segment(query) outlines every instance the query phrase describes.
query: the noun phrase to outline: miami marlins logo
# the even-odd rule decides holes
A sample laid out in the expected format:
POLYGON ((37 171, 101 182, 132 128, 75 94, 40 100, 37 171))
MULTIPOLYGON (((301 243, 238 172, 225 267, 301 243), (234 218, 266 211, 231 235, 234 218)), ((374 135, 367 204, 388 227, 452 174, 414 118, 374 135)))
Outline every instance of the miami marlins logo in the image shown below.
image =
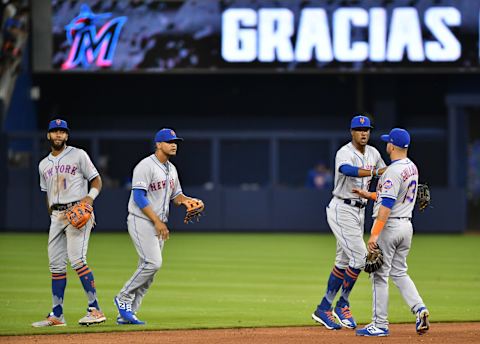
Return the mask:
POLYGON ((82 4, 80 8, 80 13, 65 27, 67 40, 70 46, 70 50, 66 61, 62 64, 61 69, 66 70, 75 68, 79 66, 85 68, 94 64, 99 67, 110 67, 112 64, 115 50, 121 30, 128 17, 118 17, 109 20, 101 25, 97 33, 97 26, 101 20, 103 22, 112 16, 112 13, 94 14, 86 4, 82 4))

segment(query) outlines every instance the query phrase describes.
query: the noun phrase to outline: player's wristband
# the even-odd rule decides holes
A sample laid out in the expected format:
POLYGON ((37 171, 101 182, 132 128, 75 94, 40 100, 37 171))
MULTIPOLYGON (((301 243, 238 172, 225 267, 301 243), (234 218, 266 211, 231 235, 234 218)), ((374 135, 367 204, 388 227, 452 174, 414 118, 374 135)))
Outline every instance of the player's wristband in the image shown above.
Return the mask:
POLYGON ((378 167, 375 171, 375 176, 379 177, 377 176, 379 176, 378 171, 379 171, 378 167))
POLYGON ((373 177, 374 171, 373 167, 370 171, 370 176, 373 177))
POLYGON ((95 199, 99 194, 99 190, 96 188, 92 187, 89 192, 88 195, 92 200, 96 200, 95 199))
POLYGON ((383 229, 385 225, 385 222, 380 220, 376 219, 373 225, 371 232, 372 235, 379 235, 383 229))

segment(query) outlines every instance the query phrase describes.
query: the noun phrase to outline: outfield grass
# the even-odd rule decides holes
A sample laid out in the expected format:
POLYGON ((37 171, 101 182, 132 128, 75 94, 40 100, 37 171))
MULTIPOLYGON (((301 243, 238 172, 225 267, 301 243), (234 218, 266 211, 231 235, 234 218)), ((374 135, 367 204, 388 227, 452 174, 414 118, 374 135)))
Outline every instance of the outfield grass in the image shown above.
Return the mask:
MULTIPOLYGON (((333 264, 335 241, 332 235, 296 234, 180 234, 173 233, 164 250, 164 264, 146 298, 138 316, 149 324, 135 329, 164 329, 312 325, 310 315, 323 295, 328 275, 333 264)), ((136 268, 137 257, 128 234, 108 234, 94 233, 91 238, 88 258, 95 275, 100 304, 108 318, 106 324, 88 328, 77 326, 77 321, 85 313, 86 299, 76 274, 69 268, 65 304, 65 315, 69 326, 61 328, 34 329, 29 324, 42 319, 51 309, 50 278, 46 248, 47 234, 0 234, 0 302, 4 316, 0 324, 0 334, 21 334, 133 330, 131 326, 115 326, 116 311, 112 299, 136 268)), ((409 259, 409 272, 431 312, 431 321, 480 321, 480 236, 440 235, 416 235, 409 259)), ((366 274, 362 274, 351 296, 352 311, 359 323, 369 322, 371 311, 371 286, 366 274)), ((389 310, 391 322, 414 322, 413 318, 398 291, 392 284, 389 310)))

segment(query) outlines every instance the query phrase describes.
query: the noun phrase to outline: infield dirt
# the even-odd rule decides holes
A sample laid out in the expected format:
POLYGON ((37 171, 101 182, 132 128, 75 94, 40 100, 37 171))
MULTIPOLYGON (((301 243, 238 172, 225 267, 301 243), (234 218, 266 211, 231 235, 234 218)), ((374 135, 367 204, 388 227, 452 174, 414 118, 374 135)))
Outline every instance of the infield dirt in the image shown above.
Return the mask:
POLYGON ((480 343, 480 323, 441 323, 432 325, 431 329, 427 334, 420 336, 415 333, 414 324, 398 324, 390 326, 390 336, 378 338, 357 337, 352 330, 343 329, 338 331, 330 331, 321 326, 270 328, 253 328, 198 330, 139 331, 79 334, 38 335, 32 336, 8 336, 0 337, 0 343, 44 344, 55 343, 81 344, 88 343, 116 344, 121 343, 143 344, 164 343, 197 343, 202 344, 210 343, 235 344, 239 343, 258 344, 289 344, 293 343, 310 344, 328 344, 381 343, 395 344, 434 343, 453 343, 457 344, 472 343, 480 343))

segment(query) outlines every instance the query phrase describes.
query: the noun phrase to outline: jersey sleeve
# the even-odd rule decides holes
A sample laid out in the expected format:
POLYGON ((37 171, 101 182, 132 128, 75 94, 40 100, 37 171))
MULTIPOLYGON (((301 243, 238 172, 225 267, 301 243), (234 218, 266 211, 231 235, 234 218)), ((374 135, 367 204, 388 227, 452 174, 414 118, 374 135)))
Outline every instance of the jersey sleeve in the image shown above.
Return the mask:
POLYGON ((96 168, 88 155, 85 151, 81 150, 80 159, 80 163, 81 171, 87 180, 90 181, 99 175, 99 174, 96 168))
POLYGON ((352 163, 351 154, 345 149, 341 149, 336 153, 335 162, 335 170, 340 172, 341 173, 339 170, 341 166, 346 165, 346 164, 353 165, 352 163))
POLYGON ((47 186, 45 178, 42 169, 41 171, 41 166, 39 166, 40 185, 40 187, 41 191, 46 192, 47 192, 47 186))
POLYGON ((150 168, 148 164, 140 162, 135 168, 133 172, 132 183, 132 189, 141 189, 147 191, 152 179, 150 168))
POLYGON ((386 171, 381 180, 381 190, 378 198, 384 198, 382 197, 390 198, 396 200, 400 191, 401 184, 402 182, 400 177, 392 168, 386 169, 386 171))
POLYGON ((171 201, 179 195, 183 193, 179 178, 178 173, 179 172, 177 172, 171 197, 171 201))

